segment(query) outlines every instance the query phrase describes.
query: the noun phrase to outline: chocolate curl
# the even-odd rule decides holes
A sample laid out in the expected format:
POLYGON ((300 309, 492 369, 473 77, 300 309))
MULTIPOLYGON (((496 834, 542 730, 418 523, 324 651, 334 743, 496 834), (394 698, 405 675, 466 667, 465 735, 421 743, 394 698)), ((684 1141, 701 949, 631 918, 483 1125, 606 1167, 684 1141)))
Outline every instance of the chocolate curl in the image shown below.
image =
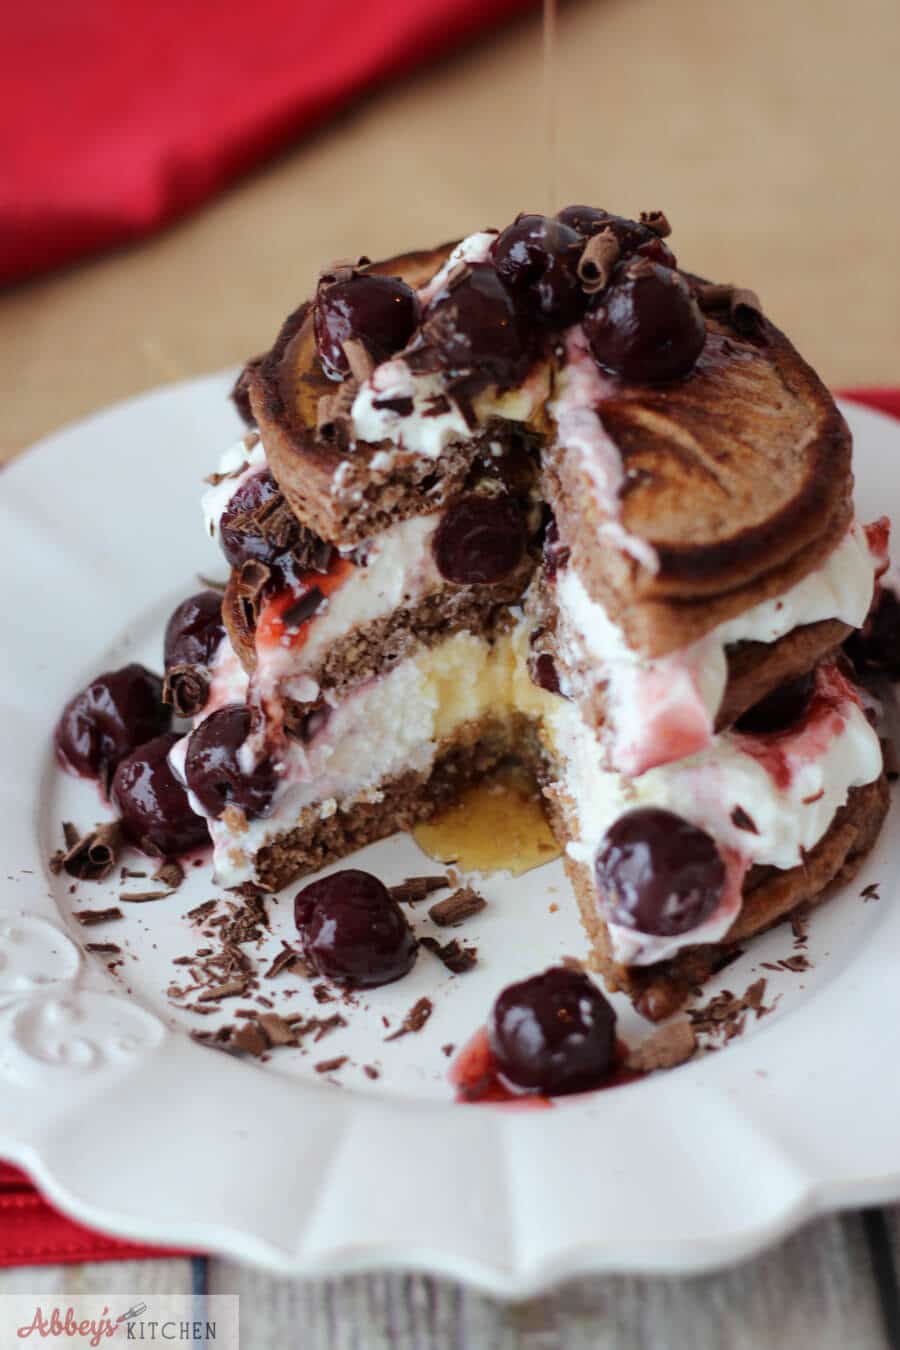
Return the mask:
POLYGON ((166 672, 163 687, 162 698, 164 703, 170 705, 180 718, 191 718, 198 714, 206 705, 210 683, 209 670, 204 666, 184 664, 174 666, 166 672))
POLYGON ((733 326, 744 335, 755 336, 761 332, 763 323, 763 312, 760 300, 754 291, 744 288, 740 288, 731 284, 699 283, 695 286, 695 296, 702 310, 712 312, 727 309, 733 326))
POLYGON ((744 288, 735 288, 731 298, 730 307, 730 315, 732 322, 739 332, 748 335, 756 335, 761 331, 763 320, 763 313, 761 303, 757 295, 751 290, 744 288))
POLYGON ((360 255, 355 261, 351 259, 338 259, 326 268, 321 270, 318 277, 318 286, 321 287, 348 280, 370 265, 371 259, 364 255, 360 255))
POLYGON ((659 238, 666 238, 672 233, 671 226, 664 212, 660 210, 640 213, 640 223, 650 230, 659 238))
POLYGON ((55 855, 51 862, 51 871, 57 874, 63 870, 70 876, 78 880, 89 881, 100 881, 108 876, 118 861, 123 841, 120 821, 99 824, 95 829, 80 837, 68 821, 64 827, 64 835, 67 847, 55 855))
POLYGON ((612 230, 607 226, 589 239, 582 252, 577 271, 582 287, 587 294, 591 295, 607 287, 613 269, 620 256, 620 246, 612 230))
POLYGON ((271 576, 270 568, 258 560, 248 559, 242 565, 236 579, 236 596, 246 624, 248 628, 255 628, 259 614, 260 604, 265 587, 271 576))

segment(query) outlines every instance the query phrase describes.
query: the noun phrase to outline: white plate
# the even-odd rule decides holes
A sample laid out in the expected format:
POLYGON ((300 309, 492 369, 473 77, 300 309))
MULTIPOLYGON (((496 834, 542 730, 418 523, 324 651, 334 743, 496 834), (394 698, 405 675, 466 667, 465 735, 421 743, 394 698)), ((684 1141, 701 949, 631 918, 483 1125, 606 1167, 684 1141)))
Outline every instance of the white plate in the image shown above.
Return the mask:
MULTIPOLYGON (((6 866, 0 908, 0 1153, 27 1168, 54 1203, 85 1223, 125 1236, 225 1253, 281 1271, 312 1275, 388 1266, 414 1267, 473 1282, 502 1295, 522 1295, 587 1270, 694 1271, 744 1257, 821 1209, 900 1197, 900 1079, 891 1067, 900 1009, 900 911, 894 906, 897 858, 892 820, 861 875, 816 914, 809 935, 812 970, 780 976, 759 966, 792 954, 789 929, 768 934, 722 976, 718 986, 740 991, 762 972, 778 1009, 719 1053, 613 1091, 559 1101, 552 1110, 530 1112, 453 1104, 443 1044, 461 1045, 481 1024, 499 988, 585 946, 558 862, 517 880, 495 875, 482 882, 490 907, 464 930, 482 954, 474 972, 453 978, 425 951, 408 979, 364 996, 316 1052, 278 1051, 267 1066, 235 1060, 191 1042, 183 1029, 217 1022, 175 1013, 164 992, 175 971, 169 960, 202 941, 182 916, 214 891, 205 865, 169 901, 127 908, 124 922, 79 930, 70 908, 114 901, 119 884, 80 885, 76 896, 46 869, 64 817, 87 827, 103 814, 94 787, 59 774, 52 758, 51 728, 65 700, 96 672, 136 656, 159 668, 162 626, 175 603, 196 587, 196 571, 222 574, 222 565, 202 531, 197 503, 199 481, 238 429, 225 397, 230 374, 170 386, 113 408, 54 436, 4 472, 0 521, 6 585, 0 833, 6 866), (435 1012, 424 1031, 386 1044, 382 1015, 396 1022, 426 992, 435 1012), (82 950, 85 941, 107 939, 128 948, 119 981, 82 950), (314 1071, 316 1058, 349 1055, 335 1088, 314 1071), (881 901, 864 904, 859 892, 877 880, 881 901), (374 1083, 361 1070, 368 1062, 383 1070, 374 1083)), ((900 427, 884 417, 851 406, 861 516, 900 512, 900 427)), ((429 866, 410 838, 397 837, 358 854, 357 862, 391 881, 429 866)), ((281 1008, 317 1010, 308 983, 281 977, 272 987, 299 991, 281 1008)), ((291 892, 273 911, 276 934, 292 937, 291 892)), ((638 1019, 620 1005, 622 1034, 634 1040, 638 1019)), ((430 927, 421 906, 415 924, 430 927)))

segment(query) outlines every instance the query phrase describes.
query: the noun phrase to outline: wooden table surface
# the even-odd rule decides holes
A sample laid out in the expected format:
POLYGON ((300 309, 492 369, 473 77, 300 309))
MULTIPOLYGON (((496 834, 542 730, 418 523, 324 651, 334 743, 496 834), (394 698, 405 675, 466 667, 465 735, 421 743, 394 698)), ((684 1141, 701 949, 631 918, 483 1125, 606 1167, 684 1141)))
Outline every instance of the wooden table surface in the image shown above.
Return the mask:
MULTIPOLYGON (((686 267, 756 288, 772 314, 832 385, 900 382, 900 183, 898 179, 900 10, 895 0, 758 0, 752 5, 721 4, 721 0, 576 0, 562 12, 558 58, 558 150, 551 175, 544 149, 539 21, 530 17, 462 54, 363 101, 322 132, 245 179, 218 201, 154 240, 51 275, 0 295, 0 456, 8 457, 63 423, 155 384, 231 364, 267 346, 282 317, 307 292, 319 266, 339 255, 393 253, 510 220, 518 209, 546 209, 579 199, 628 213, 662 206, 676 227, 673 242, 686 267)), ((227 1261, 172 1261, 17 1270, 0 1273, 1 1292, 203 1290, 241 1293, 244 1349, 343 1347, 566 1347, 810 1347, 861 1350, 900 1343, 896 1273, 898 1217, 875 1212, 822 1219, 770 1252, 730 1272, 686 1280, 609 1277, 574 1282, 550 1296, 509 1307, 445 1282, 403 1275, 307 1282, 271 1279, 227 1261)))

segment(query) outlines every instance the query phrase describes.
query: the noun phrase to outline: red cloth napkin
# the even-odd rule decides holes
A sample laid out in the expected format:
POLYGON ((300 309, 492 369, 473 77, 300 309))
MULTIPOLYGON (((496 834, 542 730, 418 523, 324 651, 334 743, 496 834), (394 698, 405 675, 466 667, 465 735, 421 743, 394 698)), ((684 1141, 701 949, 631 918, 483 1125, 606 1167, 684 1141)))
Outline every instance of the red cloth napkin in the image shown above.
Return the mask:
MULTIPOLYGON (((181 216, 253 165, 319 123, 355 95, 462 42, 534 2, 530 0, 368 0, 364 3, 325 3, 321 0, 188 0, 163 5, 156 0, 31 0, 5 6, 0 68, 0 283, 22 278, 87 253, 140 236, 181 216)), ((377 173, 377 165, 360 166, 360 172, 377 173)))
MULTIPOLYGON (((58 1214, 31 1187, 22 1173, 0 1163, 0 1266, 35 1264, 54 1264, 89 1260, 130 1259, 145 1256, 173 1255, 170 1251, 134 1245, 92 1232, 58 1214)), ((866 388, 843 391, 843 397, 868 405, 900 418, 900 388, 866 388)))

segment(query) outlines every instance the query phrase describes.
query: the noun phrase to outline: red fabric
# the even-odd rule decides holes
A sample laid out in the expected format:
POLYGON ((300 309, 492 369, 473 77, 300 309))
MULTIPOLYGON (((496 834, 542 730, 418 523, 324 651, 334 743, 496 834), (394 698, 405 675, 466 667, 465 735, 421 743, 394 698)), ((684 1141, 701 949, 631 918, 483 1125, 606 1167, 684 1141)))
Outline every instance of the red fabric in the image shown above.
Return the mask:
MULTIPOLYGON (((137 237, 181 216, 253 165, 314 126, 355 95, 458 44, 528 6, 534 0, 369 0, 338 3, 310 0, 180 0, 175 4, 144 0, 29 0, 5 6, 0 64, 0 282, 15 280, 96 250, 137 237)), ((378 173, 372 164, 360 166, 360 173, 378 173)))
MULTIPOLYGON (((64 1218, 51 1208, 29 1185, 23 1174, 0 1162, 0 1266, 35 1264, 52 1264, 90 1260, 127 1259, 142 1256, 172 1255, 172 1252, 129 1244, 92 1232, 64 1218)), ((845 389, 841 396, 876 408, 900 418, 900 388, 845 389)))

